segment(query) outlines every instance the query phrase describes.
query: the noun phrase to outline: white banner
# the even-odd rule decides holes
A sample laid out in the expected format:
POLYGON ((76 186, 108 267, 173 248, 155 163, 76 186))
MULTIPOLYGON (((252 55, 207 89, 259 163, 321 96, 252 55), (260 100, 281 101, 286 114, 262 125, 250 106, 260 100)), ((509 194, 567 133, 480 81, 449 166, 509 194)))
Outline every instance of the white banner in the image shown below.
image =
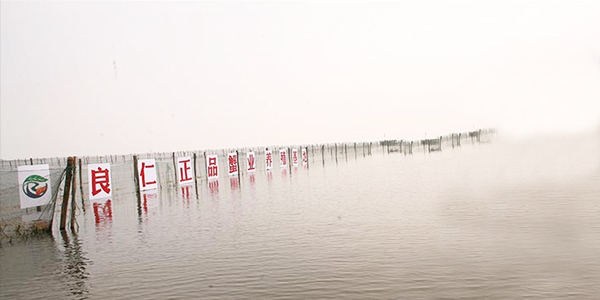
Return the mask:
POLYGON ((280 167, 282 168, 287 167, 288 162, 287 161, 287 153, 285 149, 281 149, 279 150, 280 162, 280 167))
POLYGON ((182 185, 192 183, 195 175, 194 172, 193 164, 191 158, 192 157, 180 157, 177 159, 178 167, 178 181, 180 185, 182 185))
POLYGON ((139 183, 140 191, 150 190, 158 188, 157 177, 157 169, 155 159, 139 159, 138 162, 138 169, 139 183))
POLYGON ((107 198, 111 196, 112 192, 112 185, 111 176, 110 163, 102 163, 98 164, 88 164, 88 183, 89 197, 91 200, 96 199, 107 198))
POLYGON ((247 171, 248 173, 255 172, 256 168, 256 161, 254 152, 251 151, 247 153, 247 171))
POLYGON ((266 170, 271 170, 273 167, 273 160, 272 153, 270 150, 266 150, 265 153, 265 166, 266 170))
POLYGON ((302 148, 302 160, 303 166, 306 166, 308 163, 308 157, 307 150, 306 148, 302 148))
POLYGON ((234 176, 238 174, 238 170, 237 153, 233 152, 228 154, 228 173, 230 176, 234 176))
POLYGON ((298 150, 296 149, 292 149, 292 165, 294 166, 298 166, 298 150))
POLYGON ((206 164, 208 179, 214 179, 219 177, 218 162, 218 156, 216 155, 207 155, 206 158, 206 164))
POLYGON ((51 199, 51 184, 49 166, 47 163, 42 165, 22 166, 18 166, 18 177, 20 189, 20 207, 23 208, 34 207, 48 204, 51 199))

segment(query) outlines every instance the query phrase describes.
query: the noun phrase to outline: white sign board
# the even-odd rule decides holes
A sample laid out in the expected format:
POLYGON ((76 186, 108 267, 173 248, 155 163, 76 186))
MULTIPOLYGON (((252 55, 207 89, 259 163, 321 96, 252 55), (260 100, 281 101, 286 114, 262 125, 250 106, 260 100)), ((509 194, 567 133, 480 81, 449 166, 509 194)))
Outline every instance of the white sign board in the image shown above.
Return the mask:
POLYGON ((237 153, 233 152, 235 153, 229 153, 228 156, 228 173, 231 177, 232 176, 238 175, 238 170, 237 153))
POLYGON ((256 161, 254 152, 251 151, 247 153, 247 171, 248 173, 255 172, 256 168, 256 161))
POLYGON ((302 162, 303 166, 306 166, 308 163, 308 157, 307 150, 306 148, 302 148, 302 162))
POLYGON ((20 207, 23 208, 34 207, 48 204, 51 199, 51 184, 49 166, 47 163, 42 165, 22 166, 18 166, 18 177, 20 189, 19 193, 20 195, 20 207))
POLYGON ((157 175, 157 169, 155 159, 139 159, 138 162, 138 167, 139 185, 140 191, 150 190, 158 188, 157 175))
POLYGON ((216 155, 207 155, 206 158, 207 175, 208 179, 214 179, 218 178, 219 174, 218 165, 218 156, 216 155))
POLYGON ((266 170, 270 170, 273 169, 273 160, 272 151, 268 150, 266 150, 265 153, 265 166, 266 170))
POLYGON ((296 149, 292 149, 292 165, 294 166, 298 166, 298 150, 296 149))
POLYGON ((88 183, 89 197, 91 200, 95 199, 99 199, 106 198, 110 197, 112 193, 112 185, 111 176, 110 163, 101 163, 99 164, 88 164, 88 183))
POLYGON ((178 167, 178 171, 177 173, 178 177, 178 181, 180 185, 188 184, 193 182, 195 174, 194 173, 193 163, 192 162, 191 157, 179 157, 177 160, 178 167))
POLYGON ((280 149, 279 151, 280 163, 280 167, 283 168, 287 167, 287 153, 285 149, 280 149))

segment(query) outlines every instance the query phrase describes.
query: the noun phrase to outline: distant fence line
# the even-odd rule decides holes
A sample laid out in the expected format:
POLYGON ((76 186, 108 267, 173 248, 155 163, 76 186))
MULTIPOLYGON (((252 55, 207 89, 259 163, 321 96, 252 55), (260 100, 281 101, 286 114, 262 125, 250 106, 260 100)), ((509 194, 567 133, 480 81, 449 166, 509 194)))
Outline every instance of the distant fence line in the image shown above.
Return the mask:
MULTIPOLYGON (((184 151, 122 155, 86 156, 71 161, 67 158, 36 158, 12 160, 0 160, 0 241, 7 236, 7 227, 24 226, 36 218, 41 219, 41 212, 50 211, 44 207, 21 209, 19 205, 19 185, 17 177, 18 166, 44 164, 50 165, 53 189, 57 191, 61 188, 58 182, 63 171, 68 168, 71 172, 69 187, 63 186, 58 199, 70 196, 74 215, 75 199, 81 199, 83 210, 87 199, 88 175, 88 164, 109 163, 111 168, 113 198, 123 194, 139 193, 134 162, 138 159, 154 159, 156 163, 156 174, 159 188, 171 185, 177 185, 177 157, 194 157, 194 180, 208 180, 208 174, 206 160, 208 155, 217 155, 219 168, 223 170, 228 166, 228 153, 236 152, 239 158, 245 158, 248 152, 253 152, 257 159, 256 173, 266 172, 265 153, 269 149, 276 159, 280 149, 285 149, 290 163, 285 167, 291 170, 291 149, 306 149, 308 166, 319 164, 325 165, 328 159, 338 161, 338 156, 349 157, 370 156, 375 152, 386 153, 400 153, 406 155, 415 154, 418 150, 426 153, 438 151, 451 147, 459 147, 466 142, 476 143, 489 142, 492 135, 497 132, 493 129, 483 129, 475 131, 450 134, 431 139, 411 140, 388 140, 373 142, 316 144, 309 145, 248 147, 190 151, 184 151)), ((244 163, 238 163, 239 175, 248 173, 244 163)), ((58 203, 58 201, 51 206, 58 204, 63 212, 68 202, 58 203)), ((274 159, 274 170, 282 169, 278 160, 274 159)), ((229 177, 228 172, 219 172, 219 178, 229 177)), ((45 216, 51 220, 53 216, 45 216)), ((50 210, 54 213, 55 206, 50 210)), ((61 224, 63 230, 66 224, 61 224)))

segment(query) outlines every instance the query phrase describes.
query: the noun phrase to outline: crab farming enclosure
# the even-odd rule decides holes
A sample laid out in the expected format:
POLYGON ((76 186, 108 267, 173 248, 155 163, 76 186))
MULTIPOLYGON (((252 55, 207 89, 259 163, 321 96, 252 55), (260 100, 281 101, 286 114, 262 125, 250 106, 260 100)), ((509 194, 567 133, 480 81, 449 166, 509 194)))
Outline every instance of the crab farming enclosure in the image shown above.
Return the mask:
POLYGON ((598 133, 591 135, 534 138, 513 140, 486 131, 415 141, 392 141, 319 145, 230 149, 135 155, 137 160, 155 159, 157 189, 140 191, 133 155, 77 158, 73 195, 67 216, 67 230, 58 229, 64 185, 59 183, 67 163, 65 158, 2 162, 2 190, 0 218, 3 228, 0 251, 0 299, 157 299, 178 298, 211 299, 595 299, 600 293, 600 140, 598 133), (44 207, 19 209, 17 165, 48 164, 56 201, 44 207), (89 164, 110 163, 110 199, 90 200, 89 164), (178 185, 177 158, 190 156, 190 170, 194 169, 192 184, 178 185), (214 180, 208 180, 207 157, 216 154, 220 173, 214 180), (28 225, 34 220, 54 220, 49 233, 38 233, 28 225), (229 154, 235 152, 239 161, 239 173, 228 176, 229 154), (294 164, 290 157, 293 150, 306 150, 307 161, 294 164), (257 159, 256 170, 248 173, 245 162, 251 150, 257 159), (272 151, 275 162, 271 170, 265 169, 266 148, 272 151), (278 158, 283 149, 289 162, 282 167, 278 158))

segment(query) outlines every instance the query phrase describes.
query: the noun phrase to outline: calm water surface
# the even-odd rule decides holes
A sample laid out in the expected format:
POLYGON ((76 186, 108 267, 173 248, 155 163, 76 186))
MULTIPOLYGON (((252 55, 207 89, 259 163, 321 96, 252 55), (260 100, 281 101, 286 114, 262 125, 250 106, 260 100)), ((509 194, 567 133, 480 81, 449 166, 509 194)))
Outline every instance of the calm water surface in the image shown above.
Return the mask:
POLYGON ((600 294, 600 139, 595 135, 586 139, 571 138, 508 142, 499 137, 490 144, 465 144, 461 147, 428 154, 417 151, 411 156, 374 152, 372 156, 338 154, 338 163, 329 155, 325 165, 314 161, 309 168, 292 169, 291 175, 276 168, 270 175, 258 171, 253 179, 244 173, 238 187, 227 178, 220 178, 218 188, 203 181, 189 188, 164 187, 156 195, 146 195, 140 208, 134 193, 117 194, 112 204, 112 217, 96 220, 90 207, 78 217, 79 233, 34 239, 0 247, 0 299, 166 299, 170 298, 231 299, 597 299, 600 294))

